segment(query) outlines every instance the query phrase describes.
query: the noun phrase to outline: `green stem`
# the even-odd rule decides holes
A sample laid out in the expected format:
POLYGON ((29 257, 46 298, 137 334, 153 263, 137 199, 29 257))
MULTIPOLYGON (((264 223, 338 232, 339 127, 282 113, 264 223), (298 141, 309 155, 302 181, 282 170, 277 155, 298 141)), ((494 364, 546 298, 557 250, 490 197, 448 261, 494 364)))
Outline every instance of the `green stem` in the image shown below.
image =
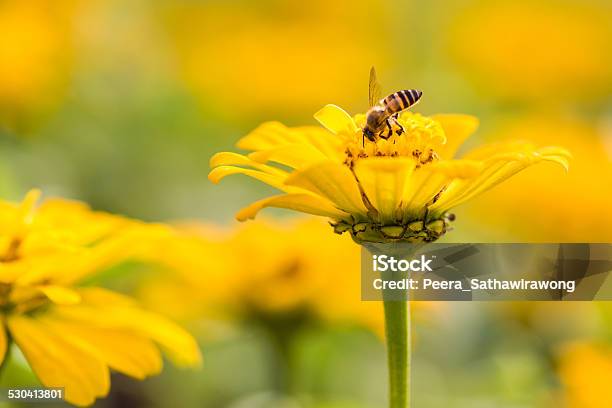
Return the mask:
MULTIPOLYGON (((7 342, 5 355, 1 363, 0 364, 0 384, 4 384, 5 371, 6 367, 11 356, 12 342, 12 338, 11 340, 10 334, 6 333, 7 338, 6 342, 7 342)), ((5 330, 3 329, 5 328, 0 326, 0 330, 5 330)))
MULTIPOLYGON (((389 380, 389 408, 410 408, 410 373, 411 357, 410 296, 409 291, 399 294, 390 289, 382 291, 384 311, 389 380)), ((410 259, 424 244, 390 243, 371 243, 361 243, 371 254, 384 254, 391 255, 398 259, 410 259)), ((411 275, 407 272, 381 272, 381 279, 392 280, 409 279, 411 275)))
POLYGON ((384 304, 385 328, 388 359, 389 381, 389 408, 408 408, 410 405, 410 360, 411 356, 410 331, 410 304, 408 301, 386 300, 384 304))

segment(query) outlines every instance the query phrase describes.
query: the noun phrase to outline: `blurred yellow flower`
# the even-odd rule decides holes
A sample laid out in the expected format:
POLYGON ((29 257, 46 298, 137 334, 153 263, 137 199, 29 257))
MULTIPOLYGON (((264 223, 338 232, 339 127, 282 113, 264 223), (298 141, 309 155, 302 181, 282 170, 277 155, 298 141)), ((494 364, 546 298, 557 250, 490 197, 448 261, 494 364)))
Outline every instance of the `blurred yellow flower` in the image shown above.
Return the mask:
POLYGON ((459 220, 462 231, 483 240, 506 242, 516 240, 526 240, 530 242, 610 242, 612 238, 612 218, 605 216, 612 204, 608 188, 612 183, 612 156, 606 151, 605 140, 611 138, 604 127, 584 120, 553 115, 540 114, 503 120, 485 137, 501 141, 511 140, 518 134, 539 144, 560 144, 568 148, 574 157, 572 169, 561 183, 556 182, 558 176, 554 170, 545 166, 539 166, 526 174, 517 175, 517 182, 503 185, 483 197, 468 204, 463 208, 459 220), (482 228, 470 220, 478 220, 487 228, 482 228), (528 204, 529 211, 524 210, 528 204))
POLYGON ((242 118, 246 115, 258 116, 265 112, 275 111, 282 115, 310 111, 334 95, 342 95, 347 104, 363 98, 363 94, 353 86, 360 74, 353 68, 360 63, 366 66, 375 60, 380 67, 392 55, 388 41, 381 41, 388 29, 385 24, 384 13, 372 13, 368 2, 314 0, 307 2, 251 2, 238 0, 238 3, 206 2, 173 4, 165 12, 165 18, 177 57, 178 68, 186 84, 201 100, 203 105, 221 115, 242 118), (370 29, 377 26, 376 35, 370 29))
POLYGON ((566 401, 568 408, 604 408, 612 406, 612 394, 610 390, 610 384, 612 380, 612 348, 608 345, 583 342, 577 342, 566 345, 562 348, 560 357, 559 374, 562 382, 565 387, 566 401))
POLYGON ((493 92, 506 98, 531 101, 545 100, 547 104, 570 104, 576 99, 607 98, 612 86, 611 55, 609 51, 609 40, 612 36, 609 5, 604 2, 565 1, 561 2, 549 0, 536 2, 524 0, 509 2, 488 2, 478 1, 453 14, 452 20, 445 31, 450 54, 458 65, 483 93, 493 92))
POLYGON ((65 400, 76 405, 88 405, 108 393, 110 384, 109 368, 138 379, 159 373, 162 367, 161 347, 177 365, 197 365, 200 360, 199 349, 193 338, 184 330, 160 316, 140 309, 133 300, 101 288, 76 286, 79 281, 104 268, 131 257, 146 255, 149 246, 168 235, 168 229, 159 225, 145 224, 90 210, 83 204, 61 200, 48 200, 36 207, 39 191, 30 191, 20 205, 0 200, 0 316, 2 323, 0 330, 0 361, 4 360, 9 344, 14 341, 43 385, 50 387, 65 387, 65 400))
POLYGON ((329 234, 328 226, 317 220, 280 222, 262 221, 242 225, 235 230, 225 231, 209 226, 191 224, 181 227, 182 233, 178 238, 173 236, 163 244, 164 250, 155 252, 151 260, 167 265, 170 269, 144 282, 138 296, 149 308, 162 308, 180 320, 250 318, 289 315, 303 312, 316 319, 335 323, 359 324, 382 335, 383 324, 382 305, 378 302, 361 302, 358 274, 360 266, 360 250, 352 241, 329 234))
POLYGON ((77 3, 72 0, 38 0, 30 1, 8 0, 0 3, 0 123, 5 122, 12 126, 25 113, 35 113, 56 103, 63 94, 70 70, 72 50, 72 26, 70 22, 77 3))
POLYGON ((477 118, 465 115, 438 115, 427 117, 411 112, 405 113, 398 119, 405 132, 400 135, 395 133, 388 139, 379 138, 374 142, 364 139, 361 131, 366 115, 350 116, 336 105, 328 105, 315 114, 315 118, 326 128, 314 127, 289 128, 277 122, 265 123, 239 141, 237 147, 254 152, 247 155, 225 152, 216 154, 211 160, 210 180, 216 183, 228 175, 244 174, 277 188, 285 193, 255 202, 237 214, 239 220, 251 219, 264 207, 287 208, 307 213, 332 218, 336 233, 349 231, 357 242, 384 242, 393 241, 430 242, 444 234, 452 217, 447 214, 450 209, 485 191, 533 164, 543 161, 552 161, 568 167, 569 151, 556 147, 535 148, 531 143, 517 141, 480 147, 457 159, 453 158, 458 147, 478 126, 477 118), (282 168, 268 163, 279 163, 282 168))

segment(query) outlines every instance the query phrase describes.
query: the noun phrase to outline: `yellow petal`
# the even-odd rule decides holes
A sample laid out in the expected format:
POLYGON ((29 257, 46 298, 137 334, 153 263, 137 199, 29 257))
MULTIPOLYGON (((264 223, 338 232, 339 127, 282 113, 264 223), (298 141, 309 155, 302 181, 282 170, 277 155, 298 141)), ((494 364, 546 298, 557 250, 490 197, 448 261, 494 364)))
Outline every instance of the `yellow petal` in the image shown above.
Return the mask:
POLYGON ((300 144, 304 145, 309 143, 312 132, 309 130, 314 127, 293 128, 289 128, 278 122, 267 122, 262 124, 238 141, 237 147, 247 150, 258 151, 272 149, 289 144, 300 144))
POLYGON ((479 146, 465 153, 461 158, 473 160, 482 160, 482 161, 490 159, 495 156, 500 155, 507 154, 528 153, 533 152, 536 148, 531 142, 523 140, 511 140, 495 143, 490 143, 479 146))
POLYGON ((117 314, 130 326, 135 326, 135 331, 140 334, 158 343, 176 365, 182 367, 192 367, 200 365, 202 359, 198 345, 194 338, 185 330, 176 324, 159 315, 134 308, 122 310, 117 310, 117 314))
POLYGON ((359 129, 350 115, 338 106, 332 104, 328 104, 317 112, 314 114, 315 119, 331 132, 335 134, 345 134, 352 135, 360 130, 359 129))
POLYGON ((289 128, 278 122, 268 122, 261 125, 245 136, 237 143, 237 147, 247 150, 256 151, 262 151, 276 149, 288 145, 299 145, 301 149, 306 146, 313 147, 328 157, 332 157, 337 158, 339 154, 343 153, 342 138, 334 137, 327 130, 318 126, 306 126, 289 128))
MULTIPOLYGON (((67 258, 61 268, 56 267, 52 277, 53 284, 59 284, 63 286, 68 286, 80 279, 128 259, 141 259, 153 250, 159 249, 162 242, 172 234, 172 230, 166 226, 142 223, 134 225, 112 235, 89 247, 77 256, 67 258)), ((20 278, 19 282, 25 284, 36 277, 32 274, 28 280, 20 278)))
POLYGON ((344 138, 336 137, 326 129, 320 126, 303 126, 292 128, 293 133, 299 135, 299 139, 303 140, 302 147, 305 145, 312 146, 328 158, 335 160, 343 160, 345 153, 345 143, 343 139, 344 138))
POLYGON ((443 160, 432 164, 431 167, 432 171, 443 174, 452 179, 453 178, 465 179, 474 177, 481 173, 483 169, 483 163, 473 160, 466 160, 462 159, 460 160, 443 160))
POLYGON ((66 305, 70 305, 79 303, 81 299, 80 295, 76 292, 68 288, 60 286, 54 285, 45 285, 43 286, 38 286, 37 289, 45 295, 48 299, 57 304, 66 305))
POLYGON ((569 162, 573 157, 571 153, 566 149, 560 147, 554 146, 550 146, 546 147, 538 148, 537 152, 545 161, 549 161, 554 162, 560 165, 564 168, 566 172, 569 171, 569 162))
POLYGON ((149 376, 157 374, 161 371, 163 363, 159 350, 150 340, 124 330, 110 329, 104 329, 91 326, 88 321, 72 323, 57 319, 52 316, 48 316, 40 319, 46 326, 54 331, 70 338, 85 347, 90 347, 95 349, 109 367, 122 373, 141 380, 149 376))
POLYGON ((83 303, 92 306, 96 306, 103 307, 111 305, 125 307, 138 307, 138 302, 132 298, 112 291, 107 289, 96 287, 88 287, 86 288, 80 288, 79 291, 83 303))
POLYGON ((339 209, 351 214, 367 214, 357 182, 348 167, 338 162, 326 161, 314 165, 306 169, 294 171, 286 180, 286 184, 302 188, 312 192, 325 198, 331 202, 339 209))
POLYGON ((439 149, 438 154, 445 159, 452 159, 455 155, 457 151, 467 138, 475 132, 479 125, 479 120, 475 117, 470 115, 456 114, 439 114, 431 116, 431 118, 438 122, 442 127, 446 136, 446 142, 441 149, 439 149))
POLYGON ((280 145, 286 144, 291 133, 289 128, 279 122, 267 122, 262 124, 245 136, 239 140, 236 146, 240 149, 258 151, 277 147, 280 145))
POLYGON ((473 177, 480 172, 481 165, 477 162, 462 160, 453 160, 451 161, 441 161, 421 167, 413 173, 404 190, 402 199, 404 212, 406 212, 404 221, 421 218, 424 214, 427 205, 431 203, 436 195, 450 183, 453 179, 473 177))
POLYGON ((41 197, 42 193, 39 189, 31 189, 26 195, 23 200, 21 204, 21 211, 25 222, 27 223, 31 222, 33 214, 36 204, 41 197))
POLYGON ((242 139, 238 144, 240 148, 255 151, 247 157, 236 153, 224 152, 215 154, 211 159, 210 164, 212 168, 222 165, 228 165, 249 166, 265 172, 275 173, 282 170, 262 164, 268 161, 275 161, 294 168, 305 166, 304 160, 317 161, 325 159, 333 159, 337 160, 343 157, 344 151, 341 139, 333 136, 326 130, 318 126, 306 126, 289 128, 277 122, 269 122, 260 126, 242 139))
POLYGON ((266 173, 260 171, 242 168, 243 167, 227 166, 220 166, 215 168, 209 173, 208 177, 210 181, 216 184, 220 182, 224 178, 230 175, 238 174, 242 174, 263 182, 282 191, 289 191, 285 183, 286 176, 282 176, 266 173))
POLYGON ((12 337, 21 350, 32 369, 43 384, 48 387, 64 387, 66 400, 73 404, 81 406, 91 405, 97 397, 102 397, 107 395, 110 385, 109 373, 108 368, 100 357, 93 350, 77 345, 70 341, 68 337, 56 334, 32 318, 21 315, 16 315, 8 318, 7 323, 12 337))
POLYGON ((99 288, 84 288, 80 290, 82 298, 81 304, 72 306, 55 306, 54 315, 65 319, 79 322, 86 321, 95 326, 108 329, 129 330, 145 338, 151 339, 162 347, 177 365, 186 366, 200 365, 201 357, 198 346, 194 338, 185 330, 161 316, 147 312, 135 306, 132 300, 124 296, 99 288))
POLYGON ((449 184, 444 192, 436 203, 432 204, 429 208, 432 214, 439 214, 467 200, 475 195, 484 188, 488 188, 491 184, 491 180, 501 180, 497 175, 505 169, 508 171, 512 168, 515 168, 516 163, 511 161, 498 161, 492 162, 485 166, 482 172, 479 176, 472 179, 462 180, 454 180, 449 184))
POLYGON ((544 148, 543 153, 539 151, 524 151, 525 144, 519 153, 503 153, 494 156, 484 162, 482 172, 476 177, 466 180, 456 180, 451 183, 436 203, 429 207, 434 214, 439 214, 472 198, 490 189, 526 168, 541 161, 549 161, 554 162, 566 167, 569 154, 565 149, 544 148))
POLYGON ((382 157, 371 157, 373 158, 362 159, 356 162, 355 167, 355 173, 364 192, 373 206, 377 209, 381 222, 386 223, 395 223, 398 214, 396 210, 402 205, 403 194, 406 184, 415 169, 416 164, 414 159, 410 158, 382 157))
POLYGON ((307 167, 315 163, 328 159, 328 157, 311 145, 304 145, 290 144, 285 146, 273 149, 251 153, 248 157, 254 161, 264 163, 269 161, 273 161, 295 169, 299 169, 307 167))
POLYGON ((336 208, 326 199, 309 194, 286 194, 271 197, 255 202, 240 211, 236 216, 238 221, 244 221, 255 218, 258 212, 267 207, 272 207, 290 209, 305 213, 337 219, 345 219, 349 217, 348 214, 336 208))
POLYGON ((266 173, 281 175, 286 174, 286 172, 280 169, 268 165, 262 164, 262 162, 253 160, 252 158, 237 153, 229 152, 220 152, 212 156, 209 163, 210 167, 213 168, 221 166, 247 166, 266 173))

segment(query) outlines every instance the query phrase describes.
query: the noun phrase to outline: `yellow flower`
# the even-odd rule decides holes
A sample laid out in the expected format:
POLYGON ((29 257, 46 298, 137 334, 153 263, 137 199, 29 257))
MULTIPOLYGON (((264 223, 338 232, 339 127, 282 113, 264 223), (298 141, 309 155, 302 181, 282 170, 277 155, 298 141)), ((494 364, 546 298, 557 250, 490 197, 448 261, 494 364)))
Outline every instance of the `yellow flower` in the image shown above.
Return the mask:
POLYGON ((169 237, 163 244, 164 250, 155 252, 150 259, 169 268, 146 280, 138 291, 138 297, 150 308, 170 311, 175 318, 188 321, 203 318, 210 321, 243 319, 292 315, 303 313, 309 318, 329 322, 357 324, 381 334, 383 327, 382 305, 377 302, 361 302, 360 297, 360 284, 354 273, 359 269, 360 255, 359 248, 349 239, 339 239, 328 232, 328 226, 318 220, 300 220, 281 224, 270 221, 253 222, 228 231, 200 224, 190 224, 180 227, 181 235, 169 237))
POLYGON ((25 113, 35 113, 56 104, 64 93, 70 72, 73 47, 71 36, 71 21, 77 4, 71 0, 45 0, 27 1, 11 0, 0 3, 0 120, 12 122, 19 119, 25 113))
POLYGON ((359 74, 353 68, 356 61, 368 62, 377 61, 378 65, 384 65, 390 54, 388 43, 378 38, 393 35, 392 30, 386 26, 383 14, 371 13, 369 4, 345 0, 335 1, 313 0, 308 2, 187 2, 166 5, 165 19, 176 54, 181 78, 207 109, 214 109, 217 114, 242 119, 273 110, 283 114, 293 114, 311 110, 332 95, 343 95, 343 101, 350 103, 359 99, 361 95, 353 85, 359 74), (378 35, 372 35, 371 26, 378 26, 378 35), (311 60, 315 54, 319 64, 312 64, 311 60), (233 63, 227 63, 229 54, 233 63), (366 20, 367 24, 354 23, 366 20))
POLYGON ((277 122, 265 123, 239 141, 237 147, 253 151, 247 155, 227 152, 217 153, 211 160, 209 179, 215 183, 230 174, 244 174, 277 188, 285 193, 255 202, 238 213, 238 220, 253 218, 264 207, 286 208, 330 218, 337 233, 349 231, 357 242, 384 242, 395 241, 430 242, 444 234, 452 217, 447 212, 452 208, 487 190, 527 167, 541 161, 557 162, 567 169, 570 153, 559 147, 536 148, 530 143, 517 141, 480 147, 458 159, 454 157, 459 146, 478 126, 477 118, 465 115, 436 115, 428 117, 408 112, 400 116, 399 122, 405 131, 402 135, 395 133, 387 140, 380 138, 373 142, 363 138, 361 130, 366 115, 351 117, 336 105, 328 105, 314 115, 324 127, 307 127, 289 128, 277 122))
POLYGON ((580 342, 576 342, 565 346, 560 357, 559 375, 565 388, 566 400, 568 408, 602 408, 612 406, 612 393, 610 393, 610 382, 612 374, 612 348, 608 345, 580 342))
POLYGON ((0 361, 4 360, 8 346, 14 341, 43 385, 50 387, 64 387, 66 400, 74 405, 88 405, 108 393, 110 384, 109 369, 114 370, 138 379, 159 373, 162 367, 160 348, 179 365, 193 365, 199 363, 200 355, 194 339, 182 329, 158 315, 142 310, 131 298, 97 287, 78 287, 77 283, 98 271, 128 258, 146 254, 148 246, 167 236, 168 229, 159 225, 145 224, 90 210, 83 204, 60 200, 48 200, 36 208, 39 191, 31 191, 20 204, 0 201, 0 330, 0 361))
POLYGON ((507 242, 515 240, 534 242, 612 242, 612 217, 601 216, 611 207, 609 188, 612 183, 612 170, 610 153, 606 151, 605 141, 611 137, 606 132, 605 124, 551 114, 547 115, 539 114, 502 120, 488 136, 500 140, 511 140, 517 133, 539 144, 559 143, 572 151, 572 171, 558 184, 556 170, 544 165, 517 176, 516 182, 501 186, 480 199, 469 203, 462 209, 461 226, 457 225, 457 230, 483 240, 507 242), (529 203, 529 211, 525 211, 524 207, 516 203, 529 203), (482 229, 474 220, 478 220, 488 228, 482 229))
POLYGON ((610 68, 611 58, 608 39, 612 36, 610 25, 610 10, 606 2, 556 1, 545 0, 536 2, 520 0, 509 2, 474 2, 455 13, 451 13, 453 19, 445 27, 450 56, 483 93, 491 93, 514 100, 535 102, 544 100, 548 104, 571 104, 578 100, 598 99, 603 101, 608 97, 612 81, 610 68))

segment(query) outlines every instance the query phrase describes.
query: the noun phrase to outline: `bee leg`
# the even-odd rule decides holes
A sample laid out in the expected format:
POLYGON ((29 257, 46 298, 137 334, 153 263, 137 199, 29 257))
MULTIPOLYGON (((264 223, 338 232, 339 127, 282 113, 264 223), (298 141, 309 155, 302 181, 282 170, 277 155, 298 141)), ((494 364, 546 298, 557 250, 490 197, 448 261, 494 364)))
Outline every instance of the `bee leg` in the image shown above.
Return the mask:
POLYGON ((390 138, 393 134, 393 130, 390 118, 387 118, 386 121, 386 128, 387 126, 386 132, 387 132, 385 136, 381 133, 381 137, 385 139, 385 140, 390 138))
POLYGON ((398 120, 397 120, 399 116, 399 113, 393 114, 391 118, 393 122, 398 128, 399 129, 395 132, 398 136, 404 133, 405 131, 404 127, 400 124, 398 120))

